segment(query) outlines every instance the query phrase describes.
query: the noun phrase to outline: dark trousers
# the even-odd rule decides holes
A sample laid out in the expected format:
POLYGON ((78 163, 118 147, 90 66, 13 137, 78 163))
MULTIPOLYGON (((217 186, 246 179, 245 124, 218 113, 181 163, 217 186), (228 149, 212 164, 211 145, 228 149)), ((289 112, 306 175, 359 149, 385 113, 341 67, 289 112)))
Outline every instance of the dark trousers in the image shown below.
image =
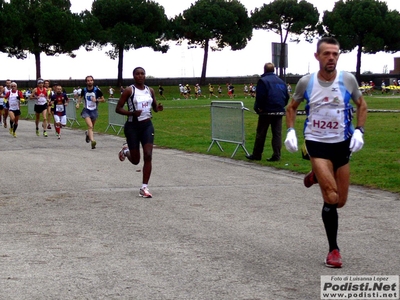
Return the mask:
POLYGON ((253 150, 253 156, 257 159, 261 159, 264 148, 265 141, 267 134, 268 129, 271 124, 272 137, 272 141, 271 142, 273 153, 272 157, 280 159, 281 155, 282 139, 282 116, 276 115, 259 115, 257 129, 256 134, 256 138, 253 150))

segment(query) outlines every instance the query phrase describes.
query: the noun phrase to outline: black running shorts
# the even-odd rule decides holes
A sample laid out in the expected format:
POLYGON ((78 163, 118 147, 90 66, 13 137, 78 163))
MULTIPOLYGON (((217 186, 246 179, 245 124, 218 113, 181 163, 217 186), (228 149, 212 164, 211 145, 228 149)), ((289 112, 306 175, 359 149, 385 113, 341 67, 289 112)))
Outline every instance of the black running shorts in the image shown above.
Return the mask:
POLYGON ((129 149, 139 149, 140 144, 144 145, 147 144, 154 144, 154 128, 151 120, 143 122, 126 122, 124 128, 124 133, 126 137, 129 149))
POLYGON ((305 141, 306 143, 307 151, 310 157, 321 158, 329 160, 333 163, 334 169, 335 171, 342 166, 346 165, 349 161, 351 153, 349 148, 351 139, 342 142, 336 143, 325 143, 307 140, 305 141))
POLYGON ((39 114, 46 110, 47 110, 47 104, 41 105, 39 105, 35 104, 34 109, 35 113, 39 114))

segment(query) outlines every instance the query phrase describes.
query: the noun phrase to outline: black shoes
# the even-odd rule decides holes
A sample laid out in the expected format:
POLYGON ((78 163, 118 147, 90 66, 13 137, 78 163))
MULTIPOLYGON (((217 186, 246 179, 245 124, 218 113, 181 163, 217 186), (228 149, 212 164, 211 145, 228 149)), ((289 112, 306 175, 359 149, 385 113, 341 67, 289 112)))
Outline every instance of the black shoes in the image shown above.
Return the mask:
POLYGON ((272 156, 274 157, 272 157, 267 159, 268 162, 273 162, 278 161, 281 159, 277 157, 272 156))
POLYGON ((252 154, 250 155, 246 155, 246 158, 250 160, 254 160, 259 161, 262 159, 260 158, 253 157, 255 156, 252 154))

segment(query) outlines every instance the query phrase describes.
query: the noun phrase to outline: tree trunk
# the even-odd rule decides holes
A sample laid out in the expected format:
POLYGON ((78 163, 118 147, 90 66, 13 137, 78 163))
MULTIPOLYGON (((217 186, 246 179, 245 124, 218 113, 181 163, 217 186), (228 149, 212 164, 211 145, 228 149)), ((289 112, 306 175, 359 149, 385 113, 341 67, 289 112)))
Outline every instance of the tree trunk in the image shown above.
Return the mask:
POLYGON ((123 85, 123 80, 122 76, 123 72, 123 50, 124 52, 123 46, 120 46, 118 50, 119 54, 118 55, 118 75, 117 86, 119 87, 123 85))
POLYGON ((36 68, 36 81, 39 78, 41 78, 41 63, 40 52, 34 52, 36 68))
POLYGON ((362 47, 362 45, 359 45, 357 50, 357 54, 356 77, 357 80, 360 84, 360 77, 361 63, 362 47))
POLYGON ((207 64, 208 58, 209 44, 209 40, 207 40, 205 41, 204 52, 203 63, 201 77, 200 81, 200 85, 204 85, 205 84, 206 74, 207 64))

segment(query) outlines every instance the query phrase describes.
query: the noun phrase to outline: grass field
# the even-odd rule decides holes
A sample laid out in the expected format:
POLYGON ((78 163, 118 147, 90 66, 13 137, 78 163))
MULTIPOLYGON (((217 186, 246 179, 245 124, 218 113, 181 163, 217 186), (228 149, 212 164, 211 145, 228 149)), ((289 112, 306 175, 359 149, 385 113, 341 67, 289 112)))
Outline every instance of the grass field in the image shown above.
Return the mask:
MULTIPOLYGON (((197 100, 193 99, 181 99, 177 85, 176 87, 164 87, 165 101, 158 96, 158 87, 154 87, 157 96, 157 101, 163 103, 165 111, 153 114, 153 121, 156 133, 155 144, 159 147, 171 148, 185 151, 227 157, 231 157, 236 145, 228 143, 221 143, 224 153, 215 144, 208 153, 208 148, 211 143, 211 127, 210 104, 212 100, 232 100, 225 94, 220 98, 208 99, 208 89, 204 86, 203 94, 207 96, 197 100)), ((400 148, 400 114, 396 112, 369 112, 365 129, 365 144, 363 149, 352 156, 351 161, 351 183, 358 185, 400 193, 400 160, 399 156, 400 148)), ((265 160, 271 156, 272 152, 270 144, 271 136, 270 131, 266 139, 263 161, 253 162, 257 164, 271 166, 278 169, 285 169, 304 174, 310 170, 310 162, 302 159, 300 152, 291 154, 283 146, 281 161, 272 163, 265 160)), ((251 112, 245 111, 244 119, 246 147, 251 154, 253 146, 257 121, 257 115, 253 113, 254 98, 243 96, 243 86, 236 86, 234 101, 242 101, 245 107, 249 108, 251 112)), ((369 110, 400 110, 400 94, 393 95, 376 93, 372 96, 365 96, 369 110)), ((96 124, 95 131, 104 133, 108 123, 108 112, 107 103, 99 105, 100 116, 96 124)), ((296 120, 296 129, 299 145, 303 143, 302 129, 305 116, 299 115, 296 120)), ((244 151, 240 148, 233 159, 238 160, 246 160, 244 151)), ((108 96, 108 87, 102 87, 106 97, 108 96)), ((81 129, 85 129, 84 122, 81 122, 81 129)), ((108 130, 108 134, 113 134, 112 130, 108 130)), ((22 116, 26 114, 23 107, 22 116)), ((67 89, 67 93, 73 91, 67 89)), ((73 128, 79 128, 75 124, 73 128)), ((282 137, 285 138, 285 130, 282 137)), ((222 89, 226 92, 226 87, 222 89)))

